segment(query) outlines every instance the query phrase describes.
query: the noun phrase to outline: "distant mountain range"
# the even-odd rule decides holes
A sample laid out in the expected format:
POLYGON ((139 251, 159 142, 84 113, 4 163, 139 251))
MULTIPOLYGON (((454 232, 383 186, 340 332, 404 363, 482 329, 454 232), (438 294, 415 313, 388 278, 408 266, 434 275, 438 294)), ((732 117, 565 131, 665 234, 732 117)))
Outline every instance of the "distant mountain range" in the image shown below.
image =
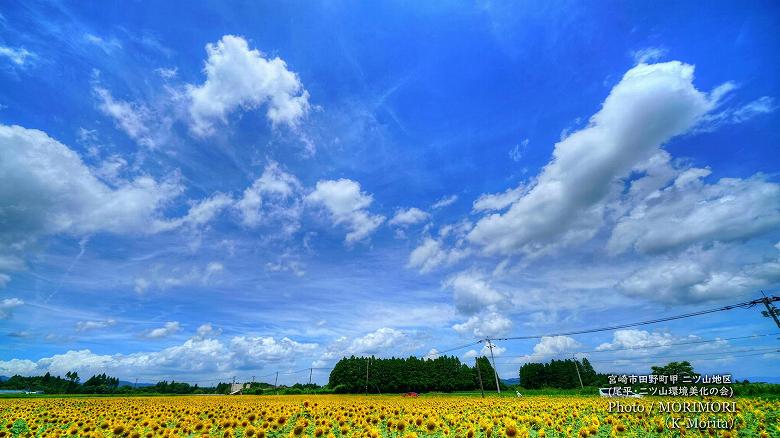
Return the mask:
POLYGON ((769 383, 780 384, 780 377, 776 376, 750 376, 746 377, 741 378, 733 377, 739 381, 746 379, 751 382, 758 382, 769 383))
MULTIPOLYGON (((137 387, 144 387, 153 386, 156 384, 154 383, 142 382, 138 382, 137 384, 134 382, 127 381, 123 381, 119 380, 119 386, 128 386, 133 387, 134 385, 137 387)), ((10 379, 10 377, 6 376, 0 376, 0 382, 2 382, 6 381, 10 379)))
POLYGON ((512 378, 506 379, 502 378, 501 380, 504 384, 509 385, 515 385, 519 384, 520 380, 519 378, 512 378))
POLYGON ((144 387, 153 386, 156 384, 154 383, 142 382, 138 382, 137 384, 134 382, 124 381, 120 380, 118 385, 121 387, 121 386, 140 387, 144 387))

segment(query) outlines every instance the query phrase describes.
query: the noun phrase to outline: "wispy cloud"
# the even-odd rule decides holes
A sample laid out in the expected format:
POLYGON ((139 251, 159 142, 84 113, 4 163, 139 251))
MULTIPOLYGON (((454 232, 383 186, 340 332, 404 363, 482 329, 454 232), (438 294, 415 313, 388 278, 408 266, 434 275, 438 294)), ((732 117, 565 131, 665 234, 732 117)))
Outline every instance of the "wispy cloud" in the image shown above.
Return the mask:
POLYGON ((668 49, 661 47, 649 47, 641 49, 632 52, 632 56, 636 64, 645 63, 650 63, 657 62, 663 59, 668 53, 668 49))
POLYGON ((172 322, 167 322, 161 327, 149 330, 148 332, 144 333, 144 337, 151 339, 158 339, 170 336, 180 331, 181 329, 180 323, 177 321, 170 321, 172 322))
POLYGON ((84 40, 88 43, 95 46, 99 48, 107 54, 109 54, 117 50, 122 49, 122 45, 120 41, 113 37, 106 39, 100 36, 89 33, 84 34, 84 40))
POLYGON ((35 54, 29 51, 24 48, 16 48, 5 46, 0 46, 0 57, 5 57, 16 66, 24 66, 30 63, 36 58, 35 54))
POLYGON ((455 203, 458 199, 458 195, 453 194, 453 195, 446 196, 441 198, 432 204, 431 208, 436 209, 440 209, 446 207, 455 203))

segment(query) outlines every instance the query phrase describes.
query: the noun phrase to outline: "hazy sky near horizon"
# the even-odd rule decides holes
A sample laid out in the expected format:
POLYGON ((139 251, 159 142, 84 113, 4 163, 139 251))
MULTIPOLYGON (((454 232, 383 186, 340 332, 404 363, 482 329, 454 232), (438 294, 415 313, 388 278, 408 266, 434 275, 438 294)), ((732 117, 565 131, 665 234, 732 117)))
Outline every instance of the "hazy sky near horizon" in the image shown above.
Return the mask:
MULTIPOLYGON (((423 355, 485 337, 548 334, 662 317, 754 299, 780 286, 779 59, 780 8, 776 2, 612 2, 202 2, 52 2, 0 4, 0 375, 78 372, 85 377, 102 371, 125 379, 201 381, 282 373, 282 384, 309 379, 291 372, 315 366, 314 380, 325 383, 329 368, 343 355, 423 355)), ((702 372, 731 372, 739 377, 777 377, 776 335, 777 327, 754 307, 615 332, 496 343, 500 375, 515 378, 519 364, 585 352, 598 371, 648 372, 650 365, 688 358, 702 372)), ((479 346, 451 352, 471 364, 479 346)))

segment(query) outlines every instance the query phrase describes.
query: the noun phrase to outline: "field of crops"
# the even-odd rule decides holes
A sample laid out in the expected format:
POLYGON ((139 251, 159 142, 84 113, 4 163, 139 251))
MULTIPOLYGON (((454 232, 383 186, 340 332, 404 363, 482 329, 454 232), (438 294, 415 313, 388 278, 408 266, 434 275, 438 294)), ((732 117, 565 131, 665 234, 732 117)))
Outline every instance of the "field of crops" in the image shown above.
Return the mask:
MULTIPOLYGON (((649 413, 608 413, 609 400, 592 397, 545 397, 507 398, 439 397, 406 398, 391 396, 335 396, 226 396, 0 399, 0 438, 19 437, 184 437, 262 438, 311 436, 327 438, 350 437, 384 437, 413 438, 425 436, 452 437, 590 437, 626 436, 637 437, 677 436, 780 437, 777 421, 780 402, 749 399, 737 399, 737 413, 709 416, 733 419, 733 429, 686 429, 670 430, 664 422, 669 414, 649 413)), ((648 407, 659 400, 642 399, 638 402, 648 407)))

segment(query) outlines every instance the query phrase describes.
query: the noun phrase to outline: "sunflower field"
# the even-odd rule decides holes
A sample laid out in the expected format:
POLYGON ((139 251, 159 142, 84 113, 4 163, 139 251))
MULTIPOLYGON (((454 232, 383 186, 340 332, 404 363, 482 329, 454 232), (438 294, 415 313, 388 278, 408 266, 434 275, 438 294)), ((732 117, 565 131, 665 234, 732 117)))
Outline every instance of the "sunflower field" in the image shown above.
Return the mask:
MULTIPOLYGON (((666 421, 669 414, 652 413, 609 413, 609 400, 592 397, 475 398, 454 396, 407 398, 396 396, 324 396, 204 396, 95 398, 34 398, 0 399, 0 438, 37 437, 95 437, 150 438, 159 437, 218 438, 282 438, 312 437, 333 438, 350 437, 381 438, 455 437, 472 438, 567 437, 655 437, 700 436, 736 437, 779 437, 780 433, 777 422, 780 402, 738 398, 736 414, 709 414, 732 419, 734 425, 728 429, 701 428, 687 429, 682 421, 680 429, 669 429, 666 421)), ((633 402, 649 406, 653 401, 643 399, 633 402)))

